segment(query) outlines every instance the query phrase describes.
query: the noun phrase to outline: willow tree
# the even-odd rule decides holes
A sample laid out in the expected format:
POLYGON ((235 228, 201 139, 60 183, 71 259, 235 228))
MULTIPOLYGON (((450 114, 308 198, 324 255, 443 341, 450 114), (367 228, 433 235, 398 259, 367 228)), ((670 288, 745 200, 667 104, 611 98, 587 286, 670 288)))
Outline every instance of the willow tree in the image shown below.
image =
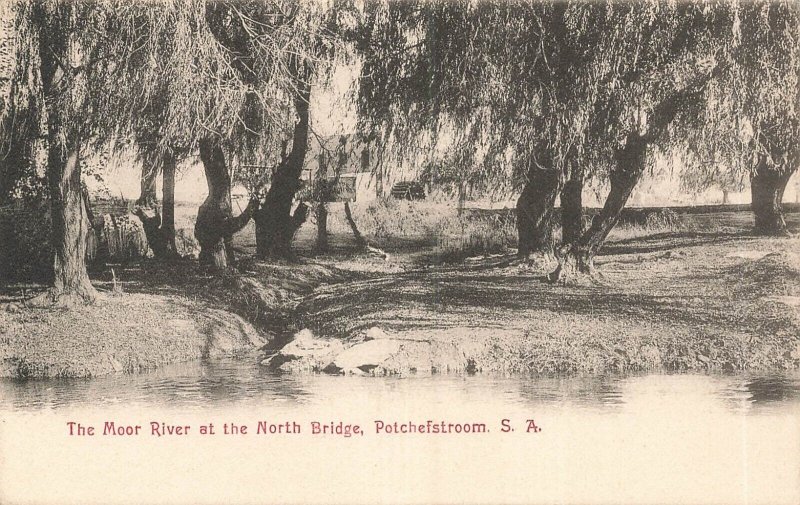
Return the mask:
POLYGON ((557 195, 560 174, 555 166, 560 160, 552 138, 541 134, 559 120, 540 112, 553 104, 544 100, 552 72, 547 72, 546 57, 561 50, 550 43, 548 27, 562 6, 541 3, 511 2, 463 2, 371 2, 367 4, 366 20, 360 33, 359 52, 363 61, 359 85, 359 107, 361 127, 387 142, 395 144, 398 157, 409 157, 420 151, 444 151, 442 158, 458 164, 454 171, 463 182, 492 184, 503 189, 523 186, 518 208, 521 255, 536 252, 552 253, 552 206, 546 202, 557 195))
MULTIPOLYGON (((11 108, 18 111, 26 103, 41 106, 43 118, 31 113, 28 120, 37 125, 47 124, 44 133, 47 152, 46 174, 51 212, 51 240, 54 251, 52 288, 36 301, 64 305, 94 301, 96 292, 89 279, 86 268, 86 240, 90 229, 89 210, 81 185, 82 156, 94 138, 105 130, 107 116, 100 112, 98 105, 109 81, 109 62, 122 57, 117 44, 107 44, 109 5, 99 2, 95 4, 67 3, 41 0, 34 2, 18 2, 14 3, 16 44, 14 58, 16 65, 27 69, 24 79, 16 73, 18 90, 11 108)), ((17 136, 17 142, 29 141, 17 136)))
POLYGON ((253 89, 240 80, 235 69, 229 63, 227 49, 220 45, 207 22, 206 3, 200 0, 187 3, 156 3, 137 6, 137 13, 128 30, 133 38, 141 41, 142 49, 121 64, 119 71, 127 81, 141 84, 136 87, 122 87, 109 97, 112 108, 122 111, 118 136, 132 136, 134 146, 145 164, 145 175, 164 173, 165 209, 159 228, 151 232, 169 255, 174 234, 174 187, 175 167, 179 159, 198 153, 204 168, 209 194, 198 210, 195 235, 200 245, 200 261, 221 270, 226 268, 234 257, 230 243, 234 233, 242 229, 258 206, 254 194, 246 210, 234 217, 231 201, 231 170, 229 158, 235 157, 244 144, 242 132, 243 114, 253 89))
POLYGON ((215 1, 207 3, 206 20, 217 41, 227 52, 230 64, 240 81, 249 89, 241 115, 242 137, 251 146, 260 145, 260 149, 250 148, 250 158, 263 167, 276 163, 267 178, 269 186, 255 215, 257 255, 262 258, 290 256, 292 238, 307 216, 308 208, 302 203, 295 208, 295 196, 302 185, 301 178, 309 143, 311 94, 314 88, 324 84, 333 62, 342 49, 341 31, 352 24, 353 7, 349 2, 341 1, 326 5, 311 2, 299 3, 286 1, 266 3, 258 2, 215 1), (285 110, 293 110, 289 142, 275 142, 281 136, 272 128, 264 128, 264 117, 278 118, 285 117, 285 110), (276 157, 279 143, 282 156, 276 157))
POLYGON ((520 254, 552 252, 553 205, 561 194, 565 243, 561 250, 561 265, 555 277, 567 270, 590 272, 593 258, 603 244, 648 163, 648 149, 666 141, 674 120, 700 100, 717 70, 712 40, 723 26, 730 25, 730 8, 698 2, 663 3, 651 2, 463 2, 370 3, 361 49, 363 61, 359 107, 367 127, 402 133, 410 138, 422 132, 437 135, 443 123, 455 123, 458 134, 469 136, 476 128, 492 147, 476 169, 512 185, 523 183, 517 206, 520 254), (606 176, 612 185, 604 207, 590 229, 582 230, 580 194, 586 175, 606 176), (498 171, 504 157, 511 162, 498 171))
POLYGON ((177 256, 175 220, 175 186, 178 162, 191 157, 194 146, 190 131, 177 131, 174 127, 174 121, 188 118, 172 109, 174 96, 180 96, 180 90, 175 89, 176 73, 187 72, 187 68, 175 66, 180 63, 187 64, 188 60, 175 61, 174 54, 178 51, 185 51, 187 40, 178 33, 186 34, 198 29, 197 24, 193 28, 191 15, 182 14, 169 4, 155 5, 142 9, 135 32, 147 42, 146 49, 130 60, 125 70, 127 80, 147 82, 147 86, 132 96, 125 92, 117 98, 118 105, 129 112, 125 131, 119 135, 129 137, 129 142, 118 142, 119 148, 133 150, 141 164, 140 189, 136 212, 142 221, 149 244, 156 258, 171 258, 177 256), (161 212, 158 205, 157 183, 160 176, 162 180, 161 212))
POLYGON ((758 234, 785 235, 787 230, 782 210, 783 194, 790 178, 800 166, 800 110, 800 5, 795 1, 744 3, 741 14, 741 49, 735 52, 738 87, 735 92, 740 110, 753 129, 751 144, 754 152, 750 178, 755 227, 758 234))
POLYGON ((593 260, 615 225, 633 190, 653 158, 653 151, 670 145, 673 136, 685 134, 685 127, 705 104, 710 86, 727 66, 727 59, 720 51, 720 36, 732 26, 733 10, 729 4, 712 5, 701 2, 684 2, 675 4, 638 2, 608 4, 600 15, 579 17, 576 30, 598 33, 591 48, 591 57, 587 70, 597 84, 597 92, 589 118, 583 161, 598 171, 605 171, 611 187, 602 209, 590 226, 572 243, 562 248, 559 267, 550 278, 558 279, 571 272, 590 273, 593 268, 593 260))
MULTIPOLYGON (((800 119, 798 109, 800 94, 800 6, 795 1, 758 1, 741 3, 735 7, 733 25, 722 42, 731 62, 712 87, 713 96, 697 117, 707 128, 696 128, 687 139, 687 148, 696 158, 722 162, 720 178, 737 180, 749 175, 756 233, 770 235, 786 235, 787 229, 782 210, 783 194, 790 178, 800 167, 800 119)), ((713 166, 705 171, 721 169, 713 166)))

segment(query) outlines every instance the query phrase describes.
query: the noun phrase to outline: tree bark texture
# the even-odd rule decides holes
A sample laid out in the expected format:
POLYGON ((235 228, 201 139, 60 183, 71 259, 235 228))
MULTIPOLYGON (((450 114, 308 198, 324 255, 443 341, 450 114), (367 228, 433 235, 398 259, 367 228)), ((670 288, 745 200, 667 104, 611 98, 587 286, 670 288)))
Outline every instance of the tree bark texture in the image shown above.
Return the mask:
POLYGON ((90 302, 96 298, 97 294, 88 277, 86 259, 88 235, 92 230, 88 212, 81 189, 81 176, 79 152, 79 146, 76 141, 71 151, 65 154, 58 145, 51 144, 48 157, 48 178, 50 190, 52 225, 52 235, 51 239, 54 251, 54 287, 53 298, 57 303, 70 305, 75 300, 90 302))
POLYGON ((583 232, 583 217, 582 194, 584 182, 584 177, 583 168, 578 163, 574 163, 570 169, 569 176, 562 189, 560 197, 561 207, 562 239, 562 244, 566 245, 576 242, 580 237, 583 232))
POLYGON ((296 232, 305 221, 308 214, 308 206, 302 203, 292 212, 294 198, 302 183, 300 179, 306 154, 308 150, 309 118, 309 103, 311 92, 310 71, 307 67, 302 73, 298 94, 295 99, 295 107, 298 118, 294 127, 291 152, 279 165, 272 178, 271 184, 262 206, 255 214, 257 255, 260 258, 287 258, 291 256, 291 243, 296 232))
POLYGON ((530 167, 528 174, 528 179, 518 200, 516 208, 518 235, 518 256, 526 258, 532 254, 538 253, 548 256, 552 256, 554 251, 553 225, 555 200, 561 188, 561 178, 558 170, 544 169, 530 167))
POLYGON ((754 216, 754 230, 757 234, 773 236, 788 236, 788 231, 783 212, 782 204, 784 192, 790 178, 797 169, 784 166, 770 166, 765 155, 759 156, 758 165, 751 175, 751 206, 754 216))
POLYGON ((205 139, 200 141, 200 156, 204 166, 208 189, 208 196, 199 208, 195 228, 195 235, 200 245, 200 262, 220 270, 225 269, 234 259, 231 243, 233 234, 242 229, 250 219, 258 206, 257 200, 251 199, 246 209, 238 217, 233 217, 230 193, 231 182, 221 146, 215 140, 205 139))

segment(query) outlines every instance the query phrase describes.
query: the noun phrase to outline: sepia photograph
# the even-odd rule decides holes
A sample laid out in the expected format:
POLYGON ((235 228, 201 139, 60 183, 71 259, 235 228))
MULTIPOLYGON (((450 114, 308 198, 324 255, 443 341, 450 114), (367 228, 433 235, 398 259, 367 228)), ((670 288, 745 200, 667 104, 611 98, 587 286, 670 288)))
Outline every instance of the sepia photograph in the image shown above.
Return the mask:
POLYGON ((800 504, 800 3, 796 0, 0 0, 0 504, 800 504))

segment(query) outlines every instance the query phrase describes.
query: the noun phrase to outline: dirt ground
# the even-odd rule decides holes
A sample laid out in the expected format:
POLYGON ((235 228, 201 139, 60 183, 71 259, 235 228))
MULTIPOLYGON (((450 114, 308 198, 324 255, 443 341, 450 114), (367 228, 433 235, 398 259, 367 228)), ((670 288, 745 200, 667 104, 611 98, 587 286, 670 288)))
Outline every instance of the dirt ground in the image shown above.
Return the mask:
MULTIPOLYGON (((92 273, 93 282, 105 295, 99 305, 69 311, 26 308, 21 302, 44 287, 17 283, 0 289, 0 376, 85 376, 144 370, 168 363, 254 350, 266 343, 264 352, 273 355, 296 334, 325 349, 307 366, 279 368, 365 372, 371 374, 499 371, 541 374, 621 372, 649 370, 776 370, 800 368, 800 238, 765 238, 749 235, 747 214, 739 213, 691 216, 693 225, 661 230, 620 227, 597 259, 598 277, 553 285, 544 280, 550 266, 519 264, 511 254, 470 258, 458 264, 441 264, 431 246, 411 239, 380 243, 390 257, 353 251, 352 239, 334 229, 331 252, 313 255, 313 234, 306 228, 298 239, 299 261, 267 263, 244 259, 237 275, 212 276, 190 259, 167 264, 151 260, 104 267, 92 273), (122 295, 112 294, 112 268, 122 295)), ((242 253, 250 252, 252 238, 246 230, 235 242, 242 253)), ((800 232, 800 214, 789 215, 790 229, 800 232)))
POLYGON ((502 257, 475 261, 470 268, 436 268, 333 286, 318 291, 299 305, 296 316, 316 337, 360 340, 368 328, 378 327, 386 333, 385 338, 409 342, 407 354, 391 357, 380 365, 389 373, 417 370, 473 370, 540 373, 594 373, 649 370, 747 370, 796 368, 800 363, 800 259, 798 239, 771 239, 713 234, 664 234, 613 243, 596 263, 599 277, 559 286, 547 282, 541 269, 504 262, 502 257))
MULTIPOLYGON (((440 265, 430 246, 414 248, 402 243, 388 263, 403 268, 381 275, 379 265, 370 278, 323 287, 301 301, 293 312, 295 325, 323 343, 335 339, 358 350, 368 340, 383 340, 384 347, 372 346, 360 370, 375 374, 448 371, 494 371, 542 374, 623 372, 657 370, 737 371, 794 369, 800 366, 800 239, 768 238, 751 236, 752 214, 739 210, 681 216, 681 226, 664 229, 619 226, 595 263, 599 274, 595 278, 554 285, 544 278, 554 266, 521 264, 510 255, 494 255, 468 259, 458 265, 440 265)), ((300 366, 280 366, 290 370, 324 369, 337 358, 324 350, 310 362, 300 359, 300 366)), ((334 261, 348 256, 347 234, 342 234, 332 252, 317 261, 334 261)), ((795 235, 800 229, 800 213, 787 213, 787 222, 795 235)), ((309 234, 304 243, 313 243, 309 234)))

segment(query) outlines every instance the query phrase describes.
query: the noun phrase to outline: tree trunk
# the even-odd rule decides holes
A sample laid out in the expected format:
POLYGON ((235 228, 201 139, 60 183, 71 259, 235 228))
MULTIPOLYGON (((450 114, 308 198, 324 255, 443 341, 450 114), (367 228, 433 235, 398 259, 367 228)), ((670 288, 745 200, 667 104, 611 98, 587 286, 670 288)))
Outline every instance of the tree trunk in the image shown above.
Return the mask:
POLYGON ((562 244, 567 245, 575 243, 580 237, 583 232, 583 218, 582 193, 584 182, 584 177, 583 168, 576 163, 574 163, 570 171, 570 176, 564 185, 560 195, 561 209, 562 235, 562 244))
POLYGON ((344 208, 346 219, 350 227, 355 239, 356 243, 359 248, 364 248, 368 245, 362 234, 360 232, 354 219, 352 215, 351 209, 348 201, 344 201, 344 208))
POLYGON ((163 162, 162 171, 163 180, 162 191, 162 215, 161 232, 166 248, 166 255, 173 257, 178 256, 176 241, 175 218, 175 188, 176 166, 177 162, 174 153, 165 153, 162 157, 163 162))
POLYGON ((328 214, 327 203, 323 201, 319 201, 316 207, 317 235, 316 242, 316 249, 320 252, 328 252, 328 232, 327 228, 328 214))
POLYGON ((199 209, 195 227, 195 235, 200 245, 200 262, 220 270, 225 269, 235 259, 231 244, 233 234, 242 229, 250 219, 258 206, 258 201, 252 198, 246 209, 237 217, 233 218, 230 193, 230 177, 225 163, 224 154, 218 142, 203 138, 200 142, 200 156, 203 163, 208 187, 208 196, 199 209))
POLYGON ((559 268, 549 276, 551 280, 559 280, 572 273, 591 273, 593 269, 593 259, 607 239, 608 235, 618 221, 619 217, 633 190, 646 169, 647 140, 639 134, 633 133, 628 135, 625 146, 615 152, 615 166, 609 175, 611 188, 604 205, 599 214, 593 218, 591 226, 569 248, 559 260, 559 268))
POLYGON ((518 253, 520 257, 527 258, 532 254, 541 254, 547 257, 552 257, 554 249, 553 226, 553 219, 555 200, 561 188, 561 179, 557 170, 544 170, 533 167, 528 172, 528 180, 517 202, 518 253))
MULTIPOLYGON (((152 195, 145 193, 145 181, 142 179, 142 195, 137 202, 144 207, 137 208, 135 214, 141 219, 148 244, 156 258, 163 259, 177 256, 175 241, 174 214, 174 184, 176 160, 171 153, 164 153, 159 156, 158 164, 152 164, 150 170, 143 169, 142 174, 153 174, 163 170, 163 215, 159 211, 157 203, 152 195)), ((154 180, 151 188, 155 189, 154 180)))
POLYGON ((159 164, 153 157, 147 156, 148 160, 142 164, 140 183, 140 195, 136 202, 137 206, 155 208, 157 204, 157 181, 159 173, 159 164), (154 161, 154 163, 150 163, 147 161, 154 161))
POLYGON ((301 203, 292 214, 292 207, 295 195, 301 186, 301 176, 306 153, 308 149, 310 84, 309 85, 310 69, 305 68, 305 78, 300 79, 302 88, 295 99, 295 104, 298 120, 294 127, 291 153, 281 162, 273 177, 262 207, 255 213, 257 256, 261 258, 277 257, 286 258, 291 257, 291 243, 296 232, 305 221, 308 213, 308 207, 301 203))
POLYGON ((729 191, 724 189, 722 190, 723 196, 722 204, 725 205, 729 204, 729 191))
POLYGON ((53 303, 66 306, 95 301, 97 294, 88 277, 86 260, 87 240, 91 227, 81 185, 80 147, 80 133, 65 120, 58 94, 66 94, 79 105, 79 97, 72 93, 71 82, 64 84, 60 61, 71 61, 74 52, 70 39, 70 31, 73 20, 72 5, 52 6, 34 4, 35 18, 39 35, 39 52, 41 67, 42 88, 46 98, 48 138, 48 156, 47 175, 50 197, 52 224, 51 240, 54 251, 54 286, 49 292, 37 298, 34 303, 53 303))
POLYGON ((97 294, 88 277, 86 261, 87 243, 88 236, 91 231, 91 225, 81 188, 81 174, 78 141, 74 143, 68 153, 64 153, 57 141, 52 136, 49 140, 48 167, 48 181, 50 189, 52 224, 52 235, 51 239, 54 251, 54 288, 50 295, 52 301, 59 305, 72 305, 78 302, 92 302, 97 298, 97 294))
POLYGON ((134 213, 141 221, 149 247, 153 252, 154 257, 158 258, 162 258, 166 256, 166 245, 161 231, 162 223, 162 218, 157 206, 146 209, 142 207, 137 208, 134 213))
POLYGON ((755 225, 754 230, 757 234, 773 236, 787 236, 788 232, 783 213, 782 205, 783 193, 794 170, 780 170, 768 167, 766 157, 761 155, 756 169, 751 177, 751 207, 754 214, 755 225))

